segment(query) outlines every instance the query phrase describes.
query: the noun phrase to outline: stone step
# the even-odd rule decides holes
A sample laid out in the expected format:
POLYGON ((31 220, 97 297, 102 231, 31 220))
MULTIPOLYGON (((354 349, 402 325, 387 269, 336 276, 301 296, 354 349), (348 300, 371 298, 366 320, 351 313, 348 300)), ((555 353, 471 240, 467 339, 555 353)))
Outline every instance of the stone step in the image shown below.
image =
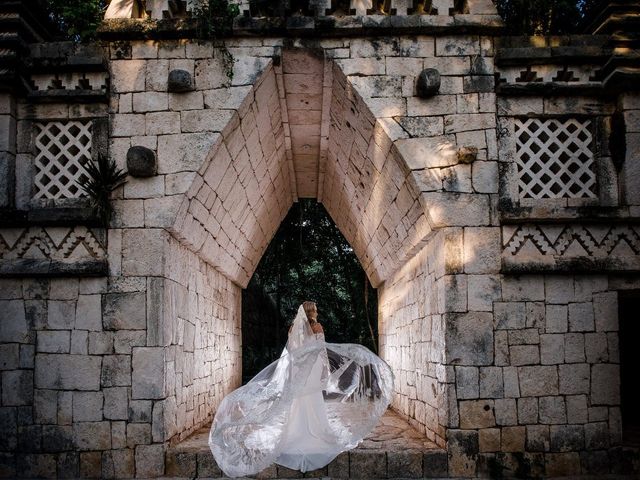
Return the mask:
MULTIPOLYGON (((346 478, 440 478, 447 476, 447 455, 445 450, 439 449, 394 412, 389 410, 376 428, 357 448, 341 454, 328 465, 321 469, 304 473, 274 464, 254 477, 263 479, 272 478, 314 478, 323 477, 346 478)), ((165 463, 165 476, 177 478, 221 478, 225 476, 217 465, 208 446, 209 427, 204 427, 166 452, 165 463)))

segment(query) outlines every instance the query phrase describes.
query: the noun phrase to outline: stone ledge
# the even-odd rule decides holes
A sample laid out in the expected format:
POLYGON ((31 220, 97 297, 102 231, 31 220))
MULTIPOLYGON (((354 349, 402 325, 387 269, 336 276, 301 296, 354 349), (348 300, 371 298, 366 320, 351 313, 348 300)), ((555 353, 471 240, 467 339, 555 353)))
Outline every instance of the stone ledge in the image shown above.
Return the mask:
POLYGON ((537 223, 563 223, 568 220, 575 221, 579 223, 588 222, 616 223, 621 222, 630 223, 640 223, 640 218, 631 214, 628 207, 583 206, 579 207, 565 207, 545 206, 543 205, 534 207, 522 206, 516 206, 507 201, 502 201, 500 204, 500 220, 501 224, 515 224, 536 222, 537 223))
MULTIPOLYGON (((382 16, 308 17, 266 18, 253 18, 239 17, 234 22, 232 30, 228 36, 252 36, 261 35, 330 37, 335 36, 343 37, 348 36, 374 34, 437 34, 456 33, 494 35, 503 30, 503 20, 497 15, 474 15, 460 14, 455 16, 441 15, 382 16)), ((104 21, 98 31, 101 40, 167 39, 186 38, 195 38, 197 30, 197 19, 156 20, 126 19, 109 19, 104 21)))
POLYGON ((51 208, 35 208, 28 210, 15 210, 4 209, 0 210, 0 225, 6 228, 11 227, 23 227, 36 225, 45 226, 75 226, 80 224, 92 227, 102 227, 102 224, 91 208, 85 207, 53 207, 51 208))
POLYGON ((27 93, 27 98, 34 103, 81 103, 104 102, 108 102, 108 92, 105 90, 81 90, 51 89, 50 90, 42 91, 34 90, 27 93))
POLYGON ((69 263, 45 259, 19 259, 15 260, 0 260, 0 277, 49 277, 72 276, 104 276, 108 274, 108 262, 105 260, 92 260, 69 263))
POLYGON ((541 95, 576 96, 593 95, 595 96, 604 95, 610 96, 611 92, 604 88, 603 84, 599 83, 586 83, 548 82, 527 82, 525 83, 498 83, 496 87, 496 92, 504 96, 541 95))
POLYGON ((543 260, 531 260, 525 262, 519 259, 508 258, 503 256, 501 269, 500 273, 505 274, 559 273, 591 273, 589 274, 601 273, 634 274, 640 273, 640 255, 633 258, 618 258, 614 257, 598 258, 581 257, 565 258, 554 257, 543 260))

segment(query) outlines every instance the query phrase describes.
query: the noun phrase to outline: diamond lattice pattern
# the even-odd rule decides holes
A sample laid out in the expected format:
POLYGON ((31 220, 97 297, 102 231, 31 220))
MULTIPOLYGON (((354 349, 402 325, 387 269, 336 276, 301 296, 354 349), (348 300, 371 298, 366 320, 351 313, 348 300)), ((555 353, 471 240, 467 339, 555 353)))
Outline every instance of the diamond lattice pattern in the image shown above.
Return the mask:
POLYGON ((591 120, 582 121, 575 119, 543 119, 531 118, 523 119, 515 118, 516 147, 516 161, 518 166, 520 198, 597 198, 595 166, 592 144, 591 120))
POLYGON ((91 159, 91 122, 72 121, 66 122, 57 122, 35 123, 37 129, 35 143, 36 147, 35 168, 35 191, 34 198, 58 199, 69 198, 76 198, 85 196, 79 184, 88 177, 84 165, 91 159))

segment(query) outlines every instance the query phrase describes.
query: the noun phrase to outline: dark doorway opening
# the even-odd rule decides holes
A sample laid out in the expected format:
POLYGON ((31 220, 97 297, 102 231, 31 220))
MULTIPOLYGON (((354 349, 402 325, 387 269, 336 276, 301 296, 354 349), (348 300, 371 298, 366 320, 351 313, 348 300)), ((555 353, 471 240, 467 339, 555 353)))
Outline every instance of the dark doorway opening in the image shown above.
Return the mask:
POLYGON ((623 444, 640 446, 640 408, 638 408, 638 400, 640 396, 640 382, 638 382, 638 371, 640 371, 640 358, 637 345, 640 338, 640 318, 637 314, 640 310, 640 290, 619 292, 619 336, 621 383, 621 405, 623 444))
POLYGON ((322 204, 310 199, 300 199, 290 209, 263 256, 251 280, 242 295, 242 346, 243 384, 249 380, 270 363, 278 358, 286 344, 288 329, 302 301, 309 300, 316 302, 319 315, 318 320, 323 326, 327 342, 358 343, 377 353, 377 292, 371 285, 355 253, 324 208, 322 204))

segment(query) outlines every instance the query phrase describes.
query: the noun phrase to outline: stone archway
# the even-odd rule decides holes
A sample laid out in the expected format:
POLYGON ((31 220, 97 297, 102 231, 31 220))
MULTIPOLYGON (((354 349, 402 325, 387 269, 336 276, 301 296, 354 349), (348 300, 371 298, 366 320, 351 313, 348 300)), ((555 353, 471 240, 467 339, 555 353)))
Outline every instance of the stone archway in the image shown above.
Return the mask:
MULTIPOLYGON (((238 109, 227 114, 221 134, 210 134, 210 149, 186 151, 185 156, 201 152, 203 160, 188 160, 199 169, 176 211, 164 258, 167 265, 164 292, 164 305, 181 305, 173 296, 190 297, 199 304, 211 305, 210 313, 199 312, 205 326, 215 338, 210 346, 203 346, 201 356, 186 354, 201 366, 208 365, 207 355, 216 358, 210 365, 216 386, 213 396, 193 383, 186 386, 190 396, 208 395, 207 404, 215 406, 229 390, 240 384, 240 297, 273 235, 296 197, 315 197, 321 201, 357 255, 373 285, 380 289, 379 334, 381 354, 392 366, 398 378, 395 408, 414 421, 414 425, 443 447, 446 412, 446 388, 440 372, 444 361, 444 330, 441 323, 431 326, 438 302, 431 302, 430 289, 436 291, 434 270, 444 254, 425 246, 443 246, 447 240, 433 233, 417 179, 403 156, 387 118, 378 119, 353 81, 349 80, 339 64, 302 50, 284 50, 281 65, 266 64, 252 87, 236 100, 238 109), (205 284, 215 287, 217 298, 207 298, 205 284), (200 285, 189 285, 194 272, 201 278, 200 285)), ((179 417, 181 408, 177 401, 168 401, 168 437, 187 432, 204 421, 208 411, 192 421, 179 417)), ((165 312, 165 325, 181 315, 174 310, 165 312)), ((177 364, 167 364, 167 376, 177 373, 177 364)), ((204 110, 199 121, 211 121, 204 110)))

